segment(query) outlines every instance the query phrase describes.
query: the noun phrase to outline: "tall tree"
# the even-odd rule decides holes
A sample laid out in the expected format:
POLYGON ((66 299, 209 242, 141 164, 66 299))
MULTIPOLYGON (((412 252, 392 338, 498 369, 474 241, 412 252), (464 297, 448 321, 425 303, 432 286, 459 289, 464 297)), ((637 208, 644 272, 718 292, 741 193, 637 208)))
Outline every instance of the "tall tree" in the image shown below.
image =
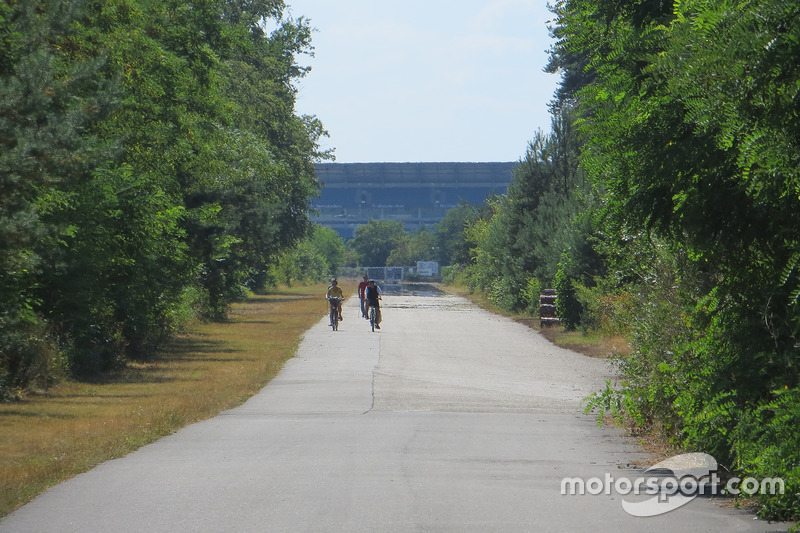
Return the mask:
POLYGON ((463 200, 459 205, 448 210, 444 217, 436 226, 436 245, 438 249, 438 261, 443 265, 466 265, 471 262, 470 247, 465 234, 467 228, 483 216, 488 216, 488 206, 474 206, 463 200))
POLYGON ((57 353, 60 342, 53 336, 57 324, 48 323, 41 276, 47 265, 62 261, 59 244, 76 230, 68 221, 49 222, 50 213, 73 203, 70 184, 90 180, 93 166, 104 160, 110 151, 98 137, 87 133, 87 128, 106 113, 115 94, 111 84, 96 77, 104 62, 102 57, 86 57, 72 61, 65 57, 61 47, 80 13, 81 3, 51 2, 0 3, 0 129, 0 298, 4 302, 0 311, 0 398, 3 394, 3 382, 7 379, 10 385, 23 385, 32 379, 47 378, 52 353, 57 353))

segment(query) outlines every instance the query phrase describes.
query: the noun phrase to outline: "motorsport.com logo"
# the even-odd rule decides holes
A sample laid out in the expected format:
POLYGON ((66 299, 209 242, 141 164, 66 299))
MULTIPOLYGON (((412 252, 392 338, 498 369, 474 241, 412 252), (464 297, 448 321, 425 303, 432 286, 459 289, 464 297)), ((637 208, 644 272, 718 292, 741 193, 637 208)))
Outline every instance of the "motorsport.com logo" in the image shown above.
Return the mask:
POLYGON ((753 478, 729 478, 724 484, 717 474, 718 464, 712 456, 704 453, 688 453, 675 456, 660 462, 644 471, 641 476, 634 479, 623 477, 614 478, 609 472, 602 478, 564 478, 561 482, 561 495, 611 495, 612 493, 621 495, 623 509, 632 516, 641 517, 657 516, 674 510, 688 503, 699 495, 727 495, 784 494, 784 480, 780 478, 766 478, 760 481, 753 478))

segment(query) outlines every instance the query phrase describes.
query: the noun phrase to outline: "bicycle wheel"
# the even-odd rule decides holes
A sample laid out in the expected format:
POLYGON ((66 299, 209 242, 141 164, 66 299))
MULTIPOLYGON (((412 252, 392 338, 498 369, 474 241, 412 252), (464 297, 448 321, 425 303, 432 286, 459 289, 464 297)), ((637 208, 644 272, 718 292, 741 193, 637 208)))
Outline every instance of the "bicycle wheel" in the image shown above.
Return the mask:
POLYGON ((372 332, 376 331, 375 330, 376 312, 374 307, 370 307, 369 318, 370 323, 372 332))
POLYGON ((338 329, 338 311, 335 306, 331 306, 330 317, 330 323, 333 331, 337 331, 338 329))

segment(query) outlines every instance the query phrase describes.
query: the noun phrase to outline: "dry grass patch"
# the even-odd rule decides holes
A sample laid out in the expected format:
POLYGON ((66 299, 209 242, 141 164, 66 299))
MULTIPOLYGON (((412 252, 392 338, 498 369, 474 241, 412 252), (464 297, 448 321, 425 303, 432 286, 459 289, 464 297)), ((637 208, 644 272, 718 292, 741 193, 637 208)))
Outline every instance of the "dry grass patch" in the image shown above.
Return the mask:
POLYGON ((324 298, 326 284, 282 289, 274 294, 255 296, 233 307, 227 322, 195 324, 188 333, 176 339, 163 351, 147 361, 132 363, 123 371, 97 382, 68 382, 44 392, 27 394, 20 402, 0 404, 0 516, 5 516, 50 486, 83 472, 108 459, 119 457, 191 423, 205 419, 242 403, 260 390, 295 352, 302 333, 328 313, 324 298))
POLYGON ((630 347, 625 338, 620 336, 610 337, 593 332, 585 333, 578 331, 569 331, 561 327, 550 327, 538 328, 541 334, 551 342, 563 348, 572 350, 591 357, 602 358, 607 358, 617 355, 630 355, 630 347))

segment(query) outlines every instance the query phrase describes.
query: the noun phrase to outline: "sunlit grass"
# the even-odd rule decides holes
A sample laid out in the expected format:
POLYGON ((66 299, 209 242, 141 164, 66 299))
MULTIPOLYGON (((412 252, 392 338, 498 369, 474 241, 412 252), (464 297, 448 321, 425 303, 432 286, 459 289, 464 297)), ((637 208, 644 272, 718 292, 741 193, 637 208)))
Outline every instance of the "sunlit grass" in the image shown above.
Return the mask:
MULTIPOLYGON (((295 352, 302 334, 327 313, 327 303, 323 300, 327 284, 280 289, 277 293, 253 297, 243 303, 234 305, 229 320, 222 323, 199 323, 150 360, 131 364, 123 372, 99 382, 69 382, 50 389, 47 393, 27 394, 21 402, 0 404, 0 516, 5 516, 50 486, 85 471, 106 460, 119 457, 191 423, 205 419, 242 403, 260 390, 295 352)), ((344 282, 345 295, 351 295, 355 288, 344 282)))

